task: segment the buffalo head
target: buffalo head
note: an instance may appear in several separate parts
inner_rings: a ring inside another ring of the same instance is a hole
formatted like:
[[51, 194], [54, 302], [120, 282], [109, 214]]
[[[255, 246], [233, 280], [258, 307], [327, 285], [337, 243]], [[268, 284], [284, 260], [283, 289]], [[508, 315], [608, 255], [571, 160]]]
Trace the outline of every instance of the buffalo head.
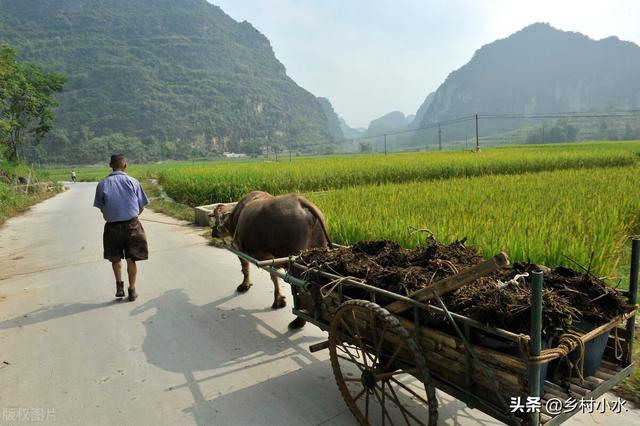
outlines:
[[234, 231], [230, 225], [230, 220], [231, 214], [236, 203], [230, 204], [221, 204], [217, 205], [209, 215], [209, 216], [214, 218], [214, 222], [212, 230], [212, 237], [223, 239], [232, 236]]

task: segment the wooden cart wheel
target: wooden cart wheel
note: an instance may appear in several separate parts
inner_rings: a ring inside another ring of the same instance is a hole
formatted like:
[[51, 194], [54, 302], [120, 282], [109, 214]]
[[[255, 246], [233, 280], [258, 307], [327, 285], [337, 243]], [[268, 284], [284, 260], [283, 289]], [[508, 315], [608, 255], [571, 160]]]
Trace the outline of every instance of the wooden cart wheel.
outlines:
[[336, 382], [347, 405], [361, 425], [380, 424], [437, 425], [437, 403], [434, 387], [424, 359], [418, 346], [396, 318], [386, 310], [375, 303], [363, 300], [350, 300], [341, 305], [331, 323], [329, 333], [329, 344], [330, 358]]

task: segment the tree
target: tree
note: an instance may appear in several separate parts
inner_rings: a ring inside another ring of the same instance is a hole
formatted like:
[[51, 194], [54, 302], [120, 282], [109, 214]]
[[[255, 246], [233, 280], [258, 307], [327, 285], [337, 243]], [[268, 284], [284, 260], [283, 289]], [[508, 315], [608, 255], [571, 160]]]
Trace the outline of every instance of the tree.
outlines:
[[61, 92], [67, 78], [57, 73], [46, 73], [38, 65], [17, 62], [17, 51], [4, 43], [0, 48], [0, 144], [5, 145], [9, 159], [17, 159], [18, 148], [29, 136], [36, 143], [40, 142], [45, 135], [51, 130], [53, 123], [53, 109], [57, 104], [53, 96], [56, 92]]
[[359, 144], [359, 148], [361, 153], [365, 153], [372, 152], [372, 146], [370, 142], [368, 141], [360, 141]]

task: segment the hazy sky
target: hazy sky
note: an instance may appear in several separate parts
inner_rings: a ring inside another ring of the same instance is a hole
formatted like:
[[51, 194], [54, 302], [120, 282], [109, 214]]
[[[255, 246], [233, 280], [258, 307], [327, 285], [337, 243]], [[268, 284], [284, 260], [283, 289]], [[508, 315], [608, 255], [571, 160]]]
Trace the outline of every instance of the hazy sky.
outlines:
[[548, 22], [559, 29], [580, 32], [596, 39], [614, 35], [640, 44], [640, 0], [601, 0], [597, 1], [549, 0], [524, 1], [508, 0], [243, 0], [209, 0], [238, 21], [247, 20], [269, 38], [278, 59], [285, 65], [287, 72], [298, 84], [316, 95], [329, 98], [337, 112], [353, 127], [366, 127], [371, 120], [394, 110], [399, 110], [406, 114], [414, 114], [429, 92], [436, 90], [450, 72], [465, 64], [480, 46], [508, 35], [534, 22]]

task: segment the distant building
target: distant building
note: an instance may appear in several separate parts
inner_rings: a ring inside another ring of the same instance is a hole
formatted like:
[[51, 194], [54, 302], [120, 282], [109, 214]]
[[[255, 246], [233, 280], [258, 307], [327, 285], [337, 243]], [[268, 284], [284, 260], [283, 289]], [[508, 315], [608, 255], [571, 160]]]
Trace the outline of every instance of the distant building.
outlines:
[[224, 152], [223, 155], [224, 156], [227, 158], [243, 158], [247, 157], [247, 155], [243, 153]]

